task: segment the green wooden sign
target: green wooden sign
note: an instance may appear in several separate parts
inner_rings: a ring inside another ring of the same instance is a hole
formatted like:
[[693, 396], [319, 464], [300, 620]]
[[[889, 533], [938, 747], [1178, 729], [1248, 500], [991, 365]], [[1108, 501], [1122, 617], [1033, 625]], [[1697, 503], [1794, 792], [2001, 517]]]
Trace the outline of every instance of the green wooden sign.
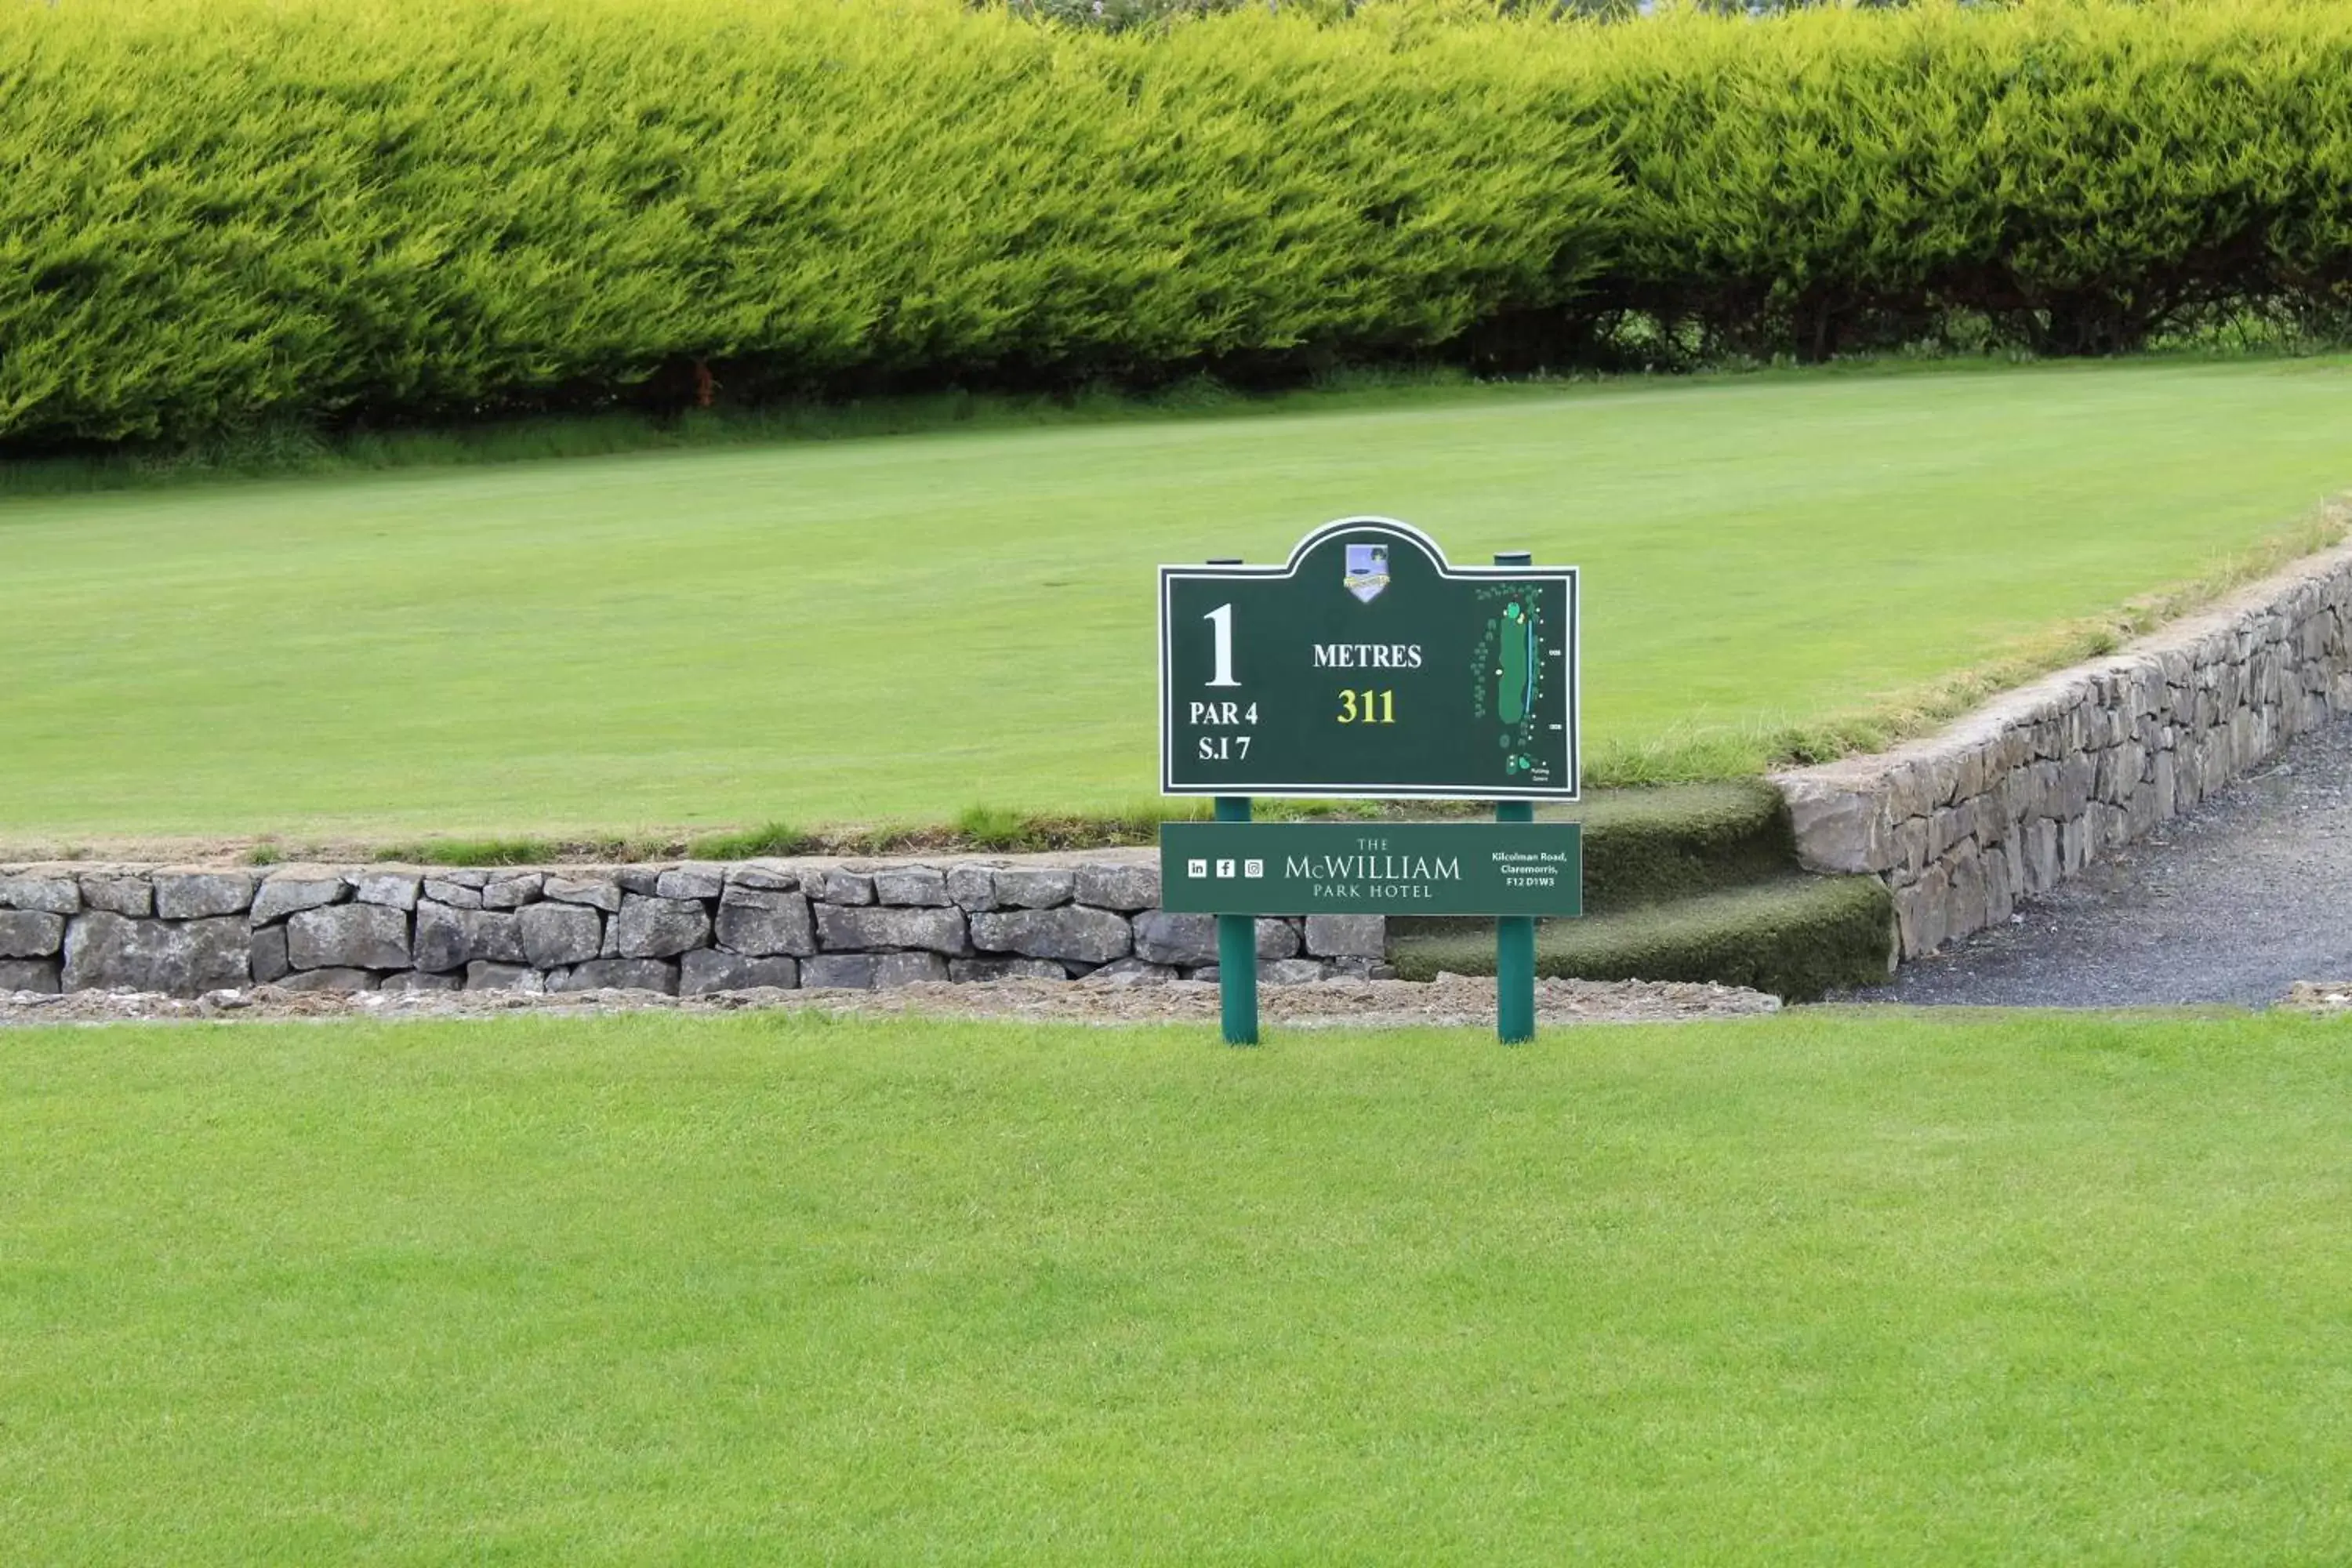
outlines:
[[1577, 570], [1570, 567], [1453, 567], [1429, 537], [1394, 520], [1358, 517], [1308, 533], [1283, 566], [1187, 565], [1160, 568], [1160, 666], [1163, 794], [1564, 801], [1578, 796]]
[[1163, 824], [1160, 839], [1161, 903], [1167, 910], [1234, 915], [1349, 913], [1506, 916], [1574, 916], [1581, 913], [1580, 827], [1576, 823], [1197, 823]]

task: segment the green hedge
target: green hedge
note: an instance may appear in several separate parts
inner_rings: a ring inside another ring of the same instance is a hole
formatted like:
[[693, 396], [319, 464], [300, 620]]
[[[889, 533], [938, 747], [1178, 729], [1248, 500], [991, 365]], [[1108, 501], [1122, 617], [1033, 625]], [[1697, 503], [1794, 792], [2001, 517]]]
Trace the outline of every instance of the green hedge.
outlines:
[[2118, 352], [2198, 308], [2282, 305], [2331, 326], [2341, 314], [2352, 251], [2352, 6], [2262, 0], [2171, 5], [2030, 5], [2005, 11], [1809, 12], [1764, 25], [1706, 23], [1610, 31], [1592, 107], [1614, 129], [1624, 196], [1620, 246], [1604, 270], [1619, 301], [1695, 321], [1737, 344], [1817, 357], [1851, 340], [1898, 338], [1953, 309], [1981, 312], [2008, 340], [2045, 353]]
[[2262, 306], [2325, 321], [2352, 301], [2352, 8], [2293, 1], [1804, 13], [1761, 22], [1682, 16], [1618, 26], [1482, 19], [1385, 5], [1337, 24], [1251, 10], [1114, 36], [937, 4], [801, 0], [65, 0], [0, 10], [0, 447], [193, 439], [271, 422], [447, 418], [511, 408], [692, 401], [706, 366], [724, 399], [932, 383], [1149, 382], [1200, 367], [1284, 374], [1337, 361], [1443, 356], [1558, 363], [1614, 352], [1633, 320], [1672, 340], [1809, 354], [1914, 337], [1955, 310], [2048, 352], [2117, 350], [2198, 308]]

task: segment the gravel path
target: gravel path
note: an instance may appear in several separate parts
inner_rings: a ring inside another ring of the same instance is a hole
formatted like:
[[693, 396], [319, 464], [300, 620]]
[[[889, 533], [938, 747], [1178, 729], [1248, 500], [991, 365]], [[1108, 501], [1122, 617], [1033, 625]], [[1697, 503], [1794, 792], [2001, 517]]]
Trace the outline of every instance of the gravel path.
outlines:
[[2273, 765], [2089, 868], [2049, 896], [2024, 906], [2009, 925], [1978, 933], [1940, 956], [1908, 964], [1889, 985], [1851, 994], [1842, 1000], [2012, 1005], [2104, 1005], [2227, 1003], [2263, 1005], [2280, 1001], [2297, 981], [2352, 979], [2352, 721], [2295, 741]]
[[[486, 1017], [525, 1012], [575, 1016], [643, 1009], [703, 1013], [804, 1008], [846, 1013], [930, 1016], [1097, 1024], [1214, 1023], [1220, 1014], [1214, 983], [1107, 984], [1008, 981], [984, 984], [922, 984], [881, 992], [752, 990], [681, 1000], [652, 992], [611, 990], [574, 994], [382, 992], [338, 994], [257, 986], [187, 999], [129, 992], [69, 994], [0, 993], [0, 1026], [135, 1022]], [[1493, 981], [1448, 974], [1432, 983], [1346, 980], [1260, 988], [1260, 1014], [1267, 1027], [1492, 1026], [1495, 1002]], [[1538, 1021], [1549, 1025], [1669, 1022], [1756, 1016], [1779, 1011], [1780, 999], [1756, 991], [1716, 984], [1544, 980], [1538, 986]]]

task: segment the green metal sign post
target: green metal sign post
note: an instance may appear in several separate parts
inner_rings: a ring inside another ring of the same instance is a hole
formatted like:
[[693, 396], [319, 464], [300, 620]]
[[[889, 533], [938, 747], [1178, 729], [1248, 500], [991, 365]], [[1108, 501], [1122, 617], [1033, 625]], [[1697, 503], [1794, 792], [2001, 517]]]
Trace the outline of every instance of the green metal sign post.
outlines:
[[[1497, 915], [1496, 923], [1497, 1037], [1505, 1045], [1531, 1041], [1535, 1034], [1535, 927], [1532, 916]], [[1494, 809], [1497, 824], [1532, 822], [1533, 805], [1526, 801], [1500, 801]], [[1524, 567], [1531, 564], [1532, 556], [1526, 552], [1499, 552], [1494, 557], [1496, 567]]]
[[[1257, 971], [1255, 917], [1227, 910], [1217, 912], [1221, 1019], [1223, 1040], [1230, 1045], [1255, 1045], [1258, 1040]], [[1248, 824], [1252, 816], [1252, 805], [1247, 796], [1220, 796], [1213, 805], [1218, 823]]]
[[[1580, 912], [1580, 845], [1573, 824], [1535, 825], [1535, 801], [1573, 801], [1578, 795], [1578, 572], [1534, 565], [1527, 553], [1497, 555], [1492, 567], [1453, 567], [1429, 537], [1395, 520], [1363, 517], [1331, 523], [1306, 536], [1281, 567], [1227, 561], [1160, 568], [1160, 657], [1161, 792], [1215, 797], [1214, 824], [1171, 824], [1162, 832], [1163, 904], [1204, 897], [1218, 918], [1223, 1035], [1230, 1044], [1257, 1041], [1255, 913], [1361, 912], [1492, 913], [1497, 918], [1497, 1034], [1507, 1043], [1534, 1037], [1534, 918]], [[1451, 865], [1455, 876], [1293, 878], [1274, 837], [1311, 825], [1252, 824], [1252, 795], [1493, 800], [1496, 824], [1353, 826], [1374, 837], [1449, 836], [1421, 862]], [[1268, 867], [1279, 859], [1286, 874], [1192, 878], [1179, 873], [1194, 863]], [[1223, 855], [1182, 841], [1198, 831], [1239, 836]], [[1505, 845], [1513, 832], [1540, 837]]]

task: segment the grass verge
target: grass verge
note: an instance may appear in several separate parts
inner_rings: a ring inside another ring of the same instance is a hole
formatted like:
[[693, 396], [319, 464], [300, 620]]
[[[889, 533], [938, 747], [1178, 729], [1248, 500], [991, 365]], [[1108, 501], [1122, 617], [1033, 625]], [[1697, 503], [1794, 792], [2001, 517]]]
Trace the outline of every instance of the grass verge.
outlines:
[[1221, 1050], [1207, 1029], [1118, 1032], [771, 1016], [514, 1019], [460, 1025], [15, 1031], [0, 1036], [0, 1466], [11, 1554], [28, 1562], [416, 1563], [1329, 1561], [2335, 1561], [2352, 1554], [2351, 1255], [2334, 1239], [2352, 1199], [2352, 1070], [2340, 1026], [2284, 1017], [1916, 1016], [1808, 1012], [1744, 1026], [1565, 1030], [1507, 1051], [1479, 1031], [1276, 1036], [1260, 1051]]
[[[711, 860], [802, 856], [869, 856], [925, 853], [1032, 853], [1153, 844], [1163, 822], [1206, 819], [1211, 810], [1207, 800], [1169, 799], [1102, 814], [1047, 814], [982, 805], [968, 807], [950, 822], [934, 826], [891, 824], [865, 827], [802, 829], [779, 821], [739, 831], [692, 836], [661, 835], [587, 837], [425, 838], [360, 847], [310, 845], [293, 849], [274, 836], [255, 843], [244, 855], [248, 863], [266, 866], [285, 860], [352, 858], [408, 864], [480, 867], [688, 858]], [[1261, 802], [1258, 820], [1371, 820], [1388, 816], [1445, 815], [1449, 809], [1443, 802], [1392, 806], [1376, 802], [1287, 800]]]
[[1115, 817], [1153, 775], [1150, 565], [1216, 552], [1277, 558], [1306, 527], [1339, 512], [1384, 510], [1423, 525], [1465, 561], [1510, 545], [1584, 566], [1587, 776], [1592, 784], [1751, 774], [1774, 760], [1877, 742], [2125, 634], [2324, 537], [2334, 519], [2287, 528], [2352, 476], [2342, 432], [2352, 381], [2343, 361], [2049, 366], [1919, 375], [1793, 375], [1583, 387], [1418, 388], [1293, 403], [1280, 416], [1174, 419], [823, 442], [16, 500], [0, 507], [0, 561], [13, 596], [0, 625], [0, 840], [59, 844], [121, 835], [277, 835], [286, 840], [698, 838], [777, 820], [848, 833], [888, 823], [940, 826], [952, 803], [983, 801], [1044, 822]]
[[1311, 409], [1327, 413], [1404, 392], [1426, 398], [1521, 386], [1532, 391], [1595, 376], [1481, 382], [1455, 366], [1339, 367], [1293, 389], [1254, 391], [1198, 374], [1147, 393], [1094, 384], [1058, 393], [1021, 394], [956, 389], [831, 402], [803, 402], [505, 418], [467, 425], [333, 430], [276, 425], [199, 443], [0, 459], [0, 500], [287, 479], [351, 478], [399, 472], [898, 437], [1264, 415]]

